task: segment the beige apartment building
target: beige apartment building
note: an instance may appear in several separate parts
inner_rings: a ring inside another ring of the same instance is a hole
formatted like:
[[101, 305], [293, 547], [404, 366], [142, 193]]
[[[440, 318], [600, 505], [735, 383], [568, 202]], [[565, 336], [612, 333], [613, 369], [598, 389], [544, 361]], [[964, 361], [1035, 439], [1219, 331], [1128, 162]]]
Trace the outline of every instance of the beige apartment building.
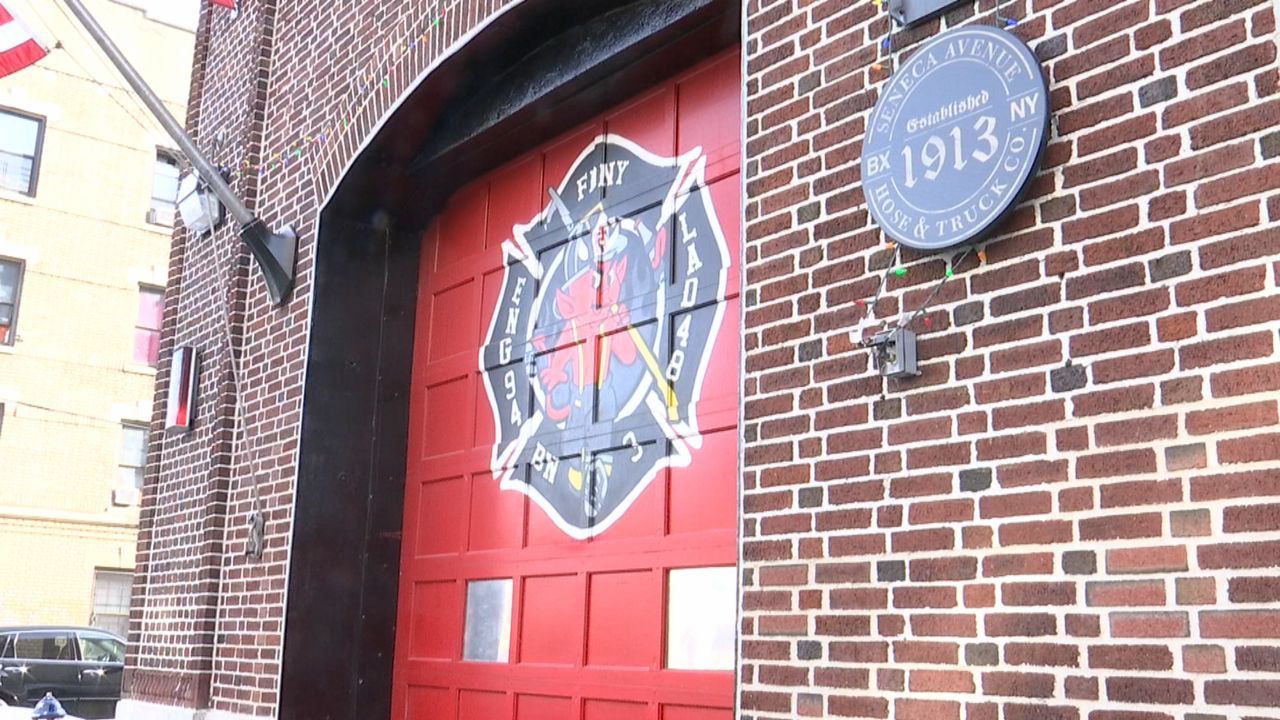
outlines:
[[[7, 4], [52, 51], [40, 63], [0, 80], [0, 625], [46, 623], [93, 624], [124, 634], [135, 553], [139, 495], [154, 388], [161, 307], [177, 186], [178, 160], [171, 143], [60, 0], [7, 0]], [[85, 0], [89, 8], [177, 117], [184, 117], [198, 5], [195, 0]]]

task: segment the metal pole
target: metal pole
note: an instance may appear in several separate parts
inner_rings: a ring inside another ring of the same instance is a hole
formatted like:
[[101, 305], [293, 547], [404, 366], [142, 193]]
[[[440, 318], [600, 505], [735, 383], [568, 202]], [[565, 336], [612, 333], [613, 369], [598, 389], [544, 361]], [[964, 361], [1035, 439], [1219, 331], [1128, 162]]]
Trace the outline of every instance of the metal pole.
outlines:
[[291, 288], [294, 280], [294, 264], [297, 240], [292, 228], [287, 226], [278, 233], [271, 233], [262, 221], [253, 215], [233, 192], [221, 175], [194, 144], [183, 128], [173, 117], [143, 79], [136, 71], [85, 7], [80, 0], [64, 0], [70, 9], [189, 160], [196, 171], [241, 226], [241, 239], [246, 243], [257, 260], [265, 278], [268, 291], [274, 303], [280, 304]]

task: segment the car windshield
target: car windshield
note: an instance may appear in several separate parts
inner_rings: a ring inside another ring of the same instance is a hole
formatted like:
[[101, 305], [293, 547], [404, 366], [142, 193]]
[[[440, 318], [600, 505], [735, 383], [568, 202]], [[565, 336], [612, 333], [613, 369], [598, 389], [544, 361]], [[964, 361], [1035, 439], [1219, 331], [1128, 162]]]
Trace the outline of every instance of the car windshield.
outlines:
[[124, 663], [124, 651], [123, 644], [113, 638], [101, 637], [89, 637], [81, 636], [79, 640], [81, 657], [84, 661], [108, 663]]

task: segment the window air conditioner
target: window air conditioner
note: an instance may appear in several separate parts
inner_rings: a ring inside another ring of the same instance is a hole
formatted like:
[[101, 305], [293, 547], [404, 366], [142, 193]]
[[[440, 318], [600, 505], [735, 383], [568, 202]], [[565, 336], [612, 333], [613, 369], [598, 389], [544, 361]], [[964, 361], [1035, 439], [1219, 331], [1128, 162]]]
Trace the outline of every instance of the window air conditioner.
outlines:
[[150, 224], [172, 227], [174, 223], [176, 215], [174, 209], [166, 209], [152, 208], [147, 211], [146, 218], [146, 222]]

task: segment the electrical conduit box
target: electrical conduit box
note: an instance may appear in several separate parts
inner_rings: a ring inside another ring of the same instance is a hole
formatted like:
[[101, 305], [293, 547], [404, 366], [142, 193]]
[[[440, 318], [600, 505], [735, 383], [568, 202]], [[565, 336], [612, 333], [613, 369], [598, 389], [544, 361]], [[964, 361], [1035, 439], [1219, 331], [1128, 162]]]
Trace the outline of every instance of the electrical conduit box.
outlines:
[[954, 7], [964, 4], [971, 0], [888, 0], [888, 13], [900, 26], [909, 27], [930, 19]]

